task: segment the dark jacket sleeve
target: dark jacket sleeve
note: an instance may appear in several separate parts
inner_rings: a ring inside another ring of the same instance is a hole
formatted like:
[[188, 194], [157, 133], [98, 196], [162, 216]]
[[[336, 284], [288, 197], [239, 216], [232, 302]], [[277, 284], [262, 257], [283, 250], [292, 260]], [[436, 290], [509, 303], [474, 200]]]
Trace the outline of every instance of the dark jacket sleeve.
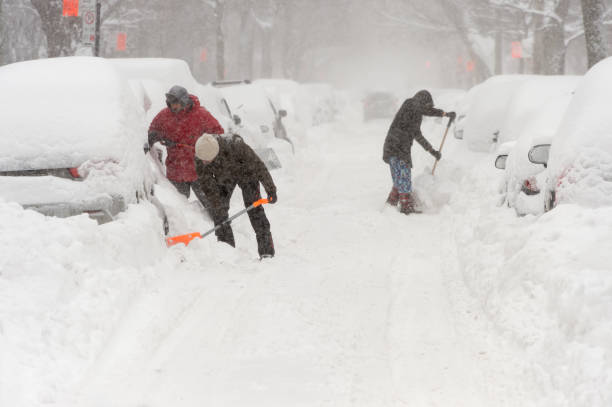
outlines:
[[263, 162], [252, 149], [252, 148], [242, 141], [237, 146], [238, 151], [243, 161], [248, 167], [251, 172], [263, 186], [268, 195], [275, 194], [276, 192], [276, 187], [268, 170]]
[[431, 145], [424, 137], [420, 131], [419, 132], [415, 134], [414, 139], [427, 151], [432, 154], [436, 151]]
[[204, 165], [200, 160], [196, 158], [196, 171], [198, 175], [198, 181], [202, 190], [208, 199], [210, 203], [215, 211], [219, 209], [221, 205], [220, 192], [209, 166]]
[[434, 108], [432, 107], [425, 107], [421, 112], [421, 114], [425, 116], [432, 116], [443, 117], [444, 113], [445, 113], [443, 110]]

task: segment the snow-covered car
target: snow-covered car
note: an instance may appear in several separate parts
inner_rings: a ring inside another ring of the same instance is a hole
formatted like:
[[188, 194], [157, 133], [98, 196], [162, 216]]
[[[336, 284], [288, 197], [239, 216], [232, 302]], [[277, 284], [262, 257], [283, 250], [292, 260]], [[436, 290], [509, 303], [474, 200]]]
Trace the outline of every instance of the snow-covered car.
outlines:
[[392, 118], [398, 110], [398, 101], [396, 96], [390, 92], [378, 91], [373, 91], [366, 94], [363, 100], [363, 117], [365, 122], [373, 119], [386, 118]]
[[502, 144], [508, 151], [504, 154], [497, 155], [496, 167], [505, 170], [504, 179], [501, 190], [502, 199], [510, 207], [514, 208], [518, 215], [534, 214], [535, 215], [543, 213], [545, 209], [545, 194], [541, 193], [546, 185], [546, 162], [534, 163], [531, 152], [535, 146], [549, 146], [571, 98], [571, 94], [564, 97], [551, 101], [547, 106], [536, 112], [528, 119], [523, 132], [519, 139]]
[[282, 119], [287, 116], [287, 111], [276, 107], [262, 86], [245, 81], [236, 82], [232, 81], [225, 82], [213, 82], [214, 86], [219, 89], [227, 102], [232, 113], [237, 115], [240, 119], [242, 128], [241, 135], [251, 146], [257, 149], [269, 147], [274, 138], [284, 140], [293, 145], [287, 134], [286, 128], [283, 124]]
[[464, 139], [471, 150], [478, 151], [489, 151], [497, 143], [499, 135], [510, 100], [520, 84], [532, 76], [526, 75], [500, 75], [492, 77], [470, 89], [458, 113], [458, 120], [456, 124], [457, 133], [455, 137]]
[[580, 77], [546, 77], [530, 80], [522, 84], [512, 100], [504, 132], [506, 140], [501, 136], [502, 146], [512, 146], [507, 152], [505, 161], [499, 154], [496, 163], [496, 167], [505, 169], [504, 180], [501, 193], [505, 202], [516, 211], [518, 215], [539, 214], [544, 211], [544, 194], [540, 193], [544, 188], [546, 178], [545, 165], [532, 163], [529, 157], [529, 151], [536, 145], [549, 145], [559, 125], [570, 102]]
[[100, 223], [111, 221], [130, 204], [148, 200], [156, 205], [167, 232], [167, 223], [163, 209], [153, 194], [153, 177], [143, 151], [146, 135], [145, 114], [126, 81], [108, 60], [88, 57], [68, 57], [15, 63], [0, 68], [0, 81], [3, 85], [0, 94], [0, 120], [3, 124], [0, 129], [0, 198], [50, 216], [65, 217], [85, 213]]
[[183, 86], [191, 93], [198, 97], [202, 106], [209, 110], [227, 131], [238, 119], [233, 117], [227, 103], [219, 90], [210, 85], [202, 85], [195, 80], [186, 62], [178, 59], [162, 58], [129, 58], [123, 59], [115, 58], [110, 60], [121, 73], [130, 83], [136, 94], [143, 94], [139, 97], [147, 113], [149, 122], [166, 106], [165, 99], [165, 94], [172, 86], [177, 85]]
[[[551, 145], [547, 165], [546, 203], [548, 209], [559, 204], [570, 203], [591, 207], [612, 206], [612, 116], [608, 113], [612, 102], [612, 57], [601, 61], [590, 69], [578, 85]], [[532, 152], [532, 160], [540, 162], [546, 157], [546, 147], [541, 147]]]

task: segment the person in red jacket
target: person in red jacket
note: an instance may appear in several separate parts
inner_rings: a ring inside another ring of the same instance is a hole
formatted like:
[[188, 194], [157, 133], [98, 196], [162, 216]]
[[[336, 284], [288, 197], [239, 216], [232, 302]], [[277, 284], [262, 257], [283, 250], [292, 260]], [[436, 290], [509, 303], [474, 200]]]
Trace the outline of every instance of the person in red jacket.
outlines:
[[207, 199], [196, 181], [198, 177], [194, 160], [195, 154], [195, 143], [202, 134], [223, 134], [224, 130], [215, 118], [205, 108], [201, 106], [199, 100], [196, 96], [189, 94], [185, 88], [180, 86], [173, 86], [166, 94], [166, 101], [167, 107], [158, 113], [149, 127], [148, 138], [149, 147], [152, 147], [154, 143], [159, 142], [167, 147], [166, 170], [166, 176], [179, 192], [188, 198], [192, 189], [204, 206], [208, 208]]

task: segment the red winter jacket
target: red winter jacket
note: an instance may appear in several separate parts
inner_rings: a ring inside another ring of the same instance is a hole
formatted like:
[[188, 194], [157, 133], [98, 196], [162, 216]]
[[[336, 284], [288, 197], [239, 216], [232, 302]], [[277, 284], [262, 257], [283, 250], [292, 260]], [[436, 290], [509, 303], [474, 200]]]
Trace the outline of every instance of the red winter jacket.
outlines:
[[197, 176], [194, 159], [195, 153], [194, 147], [197, 140], [203, 133], [216, 134], [223, 134], [224, 130], [217, 121], [205, 108], [201, 106], [198, 97], [190, 95], [193, 105], [191, 109], [174, 113], [168, 108], [163, 109], [153, 120], [149, 128], [149, 135], [157, 133], [155, 142], [162, 138], [178, 144], [167, 148], [168, 155], [166, 161], [166, 175], [169, 180], [176, 182], [192, 182], [196, 180]]

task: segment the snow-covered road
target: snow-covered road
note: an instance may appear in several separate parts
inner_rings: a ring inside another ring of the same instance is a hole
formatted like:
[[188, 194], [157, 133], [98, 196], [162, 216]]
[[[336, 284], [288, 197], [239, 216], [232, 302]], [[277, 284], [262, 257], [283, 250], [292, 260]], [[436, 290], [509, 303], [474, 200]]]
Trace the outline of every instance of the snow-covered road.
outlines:
[[285, 406], [289, 405], [372, 406], [489, 406], [518, 405], [522, 398], [516, 382], [507, 387], [508, 374], [518, 376], [513, 360], [504, 356], [501, 340], [482, 323], [479, 309], [469, 303], [456, 263], [456, 251], [441, 216], [430, 214], [407, 217], [382, 205], [389, 187], [388, 170], [380, 160], [381, 143], [387, 124], [382, 122], [359, 128], [324, 127], [310, 131], [307, 149], [290, 170], [293, 177], [279, 177], [279, 205], [268, 207], [277, 247], [277, 258], [260, 263], [254, 259], [254, 240], [245, 219], [237, 253], [219, 244], [202, 242], [172, 251], [186, 259], [136, 299], [84, 382], [80, 404], [128, 406]]
[[[115, 222], [100, 227], [84, 216], [63, 220], [44, 217], [11, 204], [0, 204], [2, 258], [0, 262], [0, 405], [24, 407], [291, 406], [528, 406], [601, 407], [610, 401], [610, 320], [612, 309], [604, 301], [612, 279], [597, 271], [605, 263], [605, 246], [611, 244], [609, 209], [586, 212], [569, 206], [539, 217], [517, 218], [511, 209], [497, 207], [496, 179], [490, 154], [469, 153], [461, 142], [449, 138], [435, 178], [428, 174], [433, 159], [418, 146], [414, 146], [415, 184], [427, 209], [423, 215], [404, 216], [383, 204], [391, 184], [388, 169], [379, 157], [388, 122], [345, 121], [309, 129], [297, 146], [295, 158], [284, 157], [284, 168], [273, 174], [279, 189], [279, 204], [267, 206], [278, 256], [259, 263], [253, 231], [245, 217], [234, 222], [237, 250], [208, 238], [193, 242], [187, 247], [165, 248], [153, 207], [136, 205]], [[210, 228], [195, 203], [189, 203], [163, 184], [158, 194], [168, 207], [174, 234]], [[590, 283], [573, 284], [581, 255], [598, 250], [600, 259], [589, 264]], [[425, 135], [437, 146], [444, 127], [431, 122], [424, 125]], [[240, 209], [241, 196], [234, 194], [232, 211]], [[590, 239], [582, 230], [588, 227], [597, 232]]]

